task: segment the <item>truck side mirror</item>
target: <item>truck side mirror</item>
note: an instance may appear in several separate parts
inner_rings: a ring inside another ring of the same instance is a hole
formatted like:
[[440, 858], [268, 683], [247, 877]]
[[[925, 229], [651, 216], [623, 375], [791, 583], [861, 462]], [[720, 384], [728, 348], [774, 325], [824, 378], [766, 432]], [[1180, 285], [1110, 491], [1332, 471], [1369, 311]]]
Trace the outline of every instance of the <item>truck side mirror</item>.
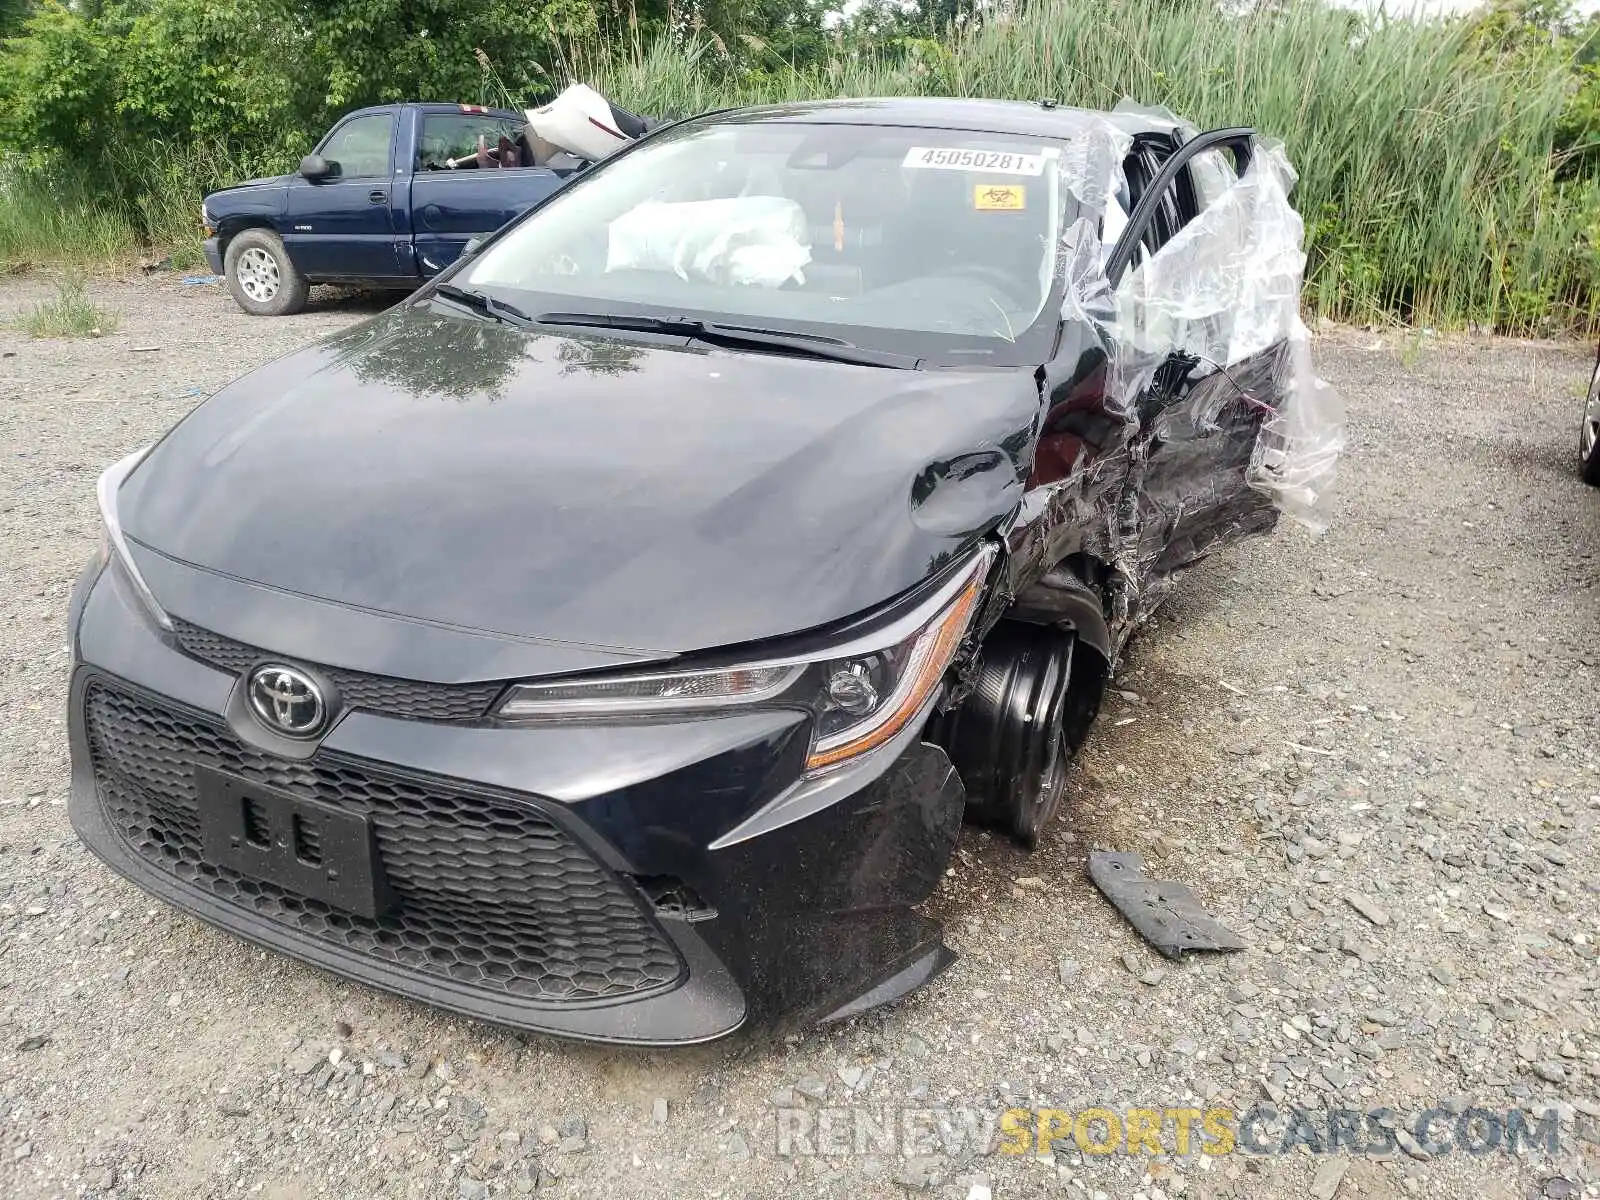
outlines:
[[481, 236], [474, 236], [467, 241], [463, 247], [458, 257], [464, 260], [470, 258], [475, 255], [484, 243], [485, 238]]
[[310, 182], [319, 182], [338, 175], [338, 165], [316, 154], [312, 154], [302, 158], [299, 167], [299, 173]]

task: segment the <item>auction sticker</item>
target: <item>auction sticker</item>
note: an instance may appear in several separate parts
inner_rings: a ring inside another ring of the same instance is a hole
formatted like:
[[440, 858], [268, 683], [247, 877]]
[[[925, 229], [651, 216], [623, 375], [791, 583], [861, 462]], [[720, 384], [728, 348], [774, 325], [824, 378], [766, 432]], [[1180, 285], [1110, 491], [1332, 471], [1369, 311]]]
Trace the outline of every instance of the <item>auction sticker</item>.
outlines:
[[1043, 173], [1045, 156], [1041, 154], [1028, 154], [1011, 151], [971, 149], [912, 147], [907, 153], [902, 165], [906, 169], [935, 169], [973, 171], [1024, 176], [1039, 176]]

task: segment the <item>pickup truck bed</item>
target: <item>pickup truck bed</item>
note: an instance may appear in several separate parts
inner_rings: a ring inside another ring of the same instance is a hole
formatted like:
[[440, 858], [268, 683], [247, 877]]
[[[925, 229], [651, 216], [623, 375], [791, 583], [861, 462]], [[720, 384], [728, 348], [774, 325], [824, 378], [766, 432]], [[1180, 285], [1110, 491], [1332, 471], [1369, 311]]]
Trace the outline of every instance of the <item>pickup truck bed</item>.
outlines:
[[[489, 233], [557, 190], [578, 166], [479, 167], [471, 149], [482, 143], [492, 150], [503, 136], [513, 143], [525, 124], [520, 112], [453, 104], [403, 104], [362, 109], [344, 116], [328, 133], [302, 167], [321, 157], [333, 172], [317, 178], [296, 174], [238, 184], [207, 196], [202, 207], [206, 257], [213, 271], [227, 276], [235, 298], [248, 311], [270, 316], [303, 306], [307, 284], [335, 283], [410, 289], [452, 263], [471, 238]], [[452, 169], [444, 164], [464, 159], [469, 164]]]

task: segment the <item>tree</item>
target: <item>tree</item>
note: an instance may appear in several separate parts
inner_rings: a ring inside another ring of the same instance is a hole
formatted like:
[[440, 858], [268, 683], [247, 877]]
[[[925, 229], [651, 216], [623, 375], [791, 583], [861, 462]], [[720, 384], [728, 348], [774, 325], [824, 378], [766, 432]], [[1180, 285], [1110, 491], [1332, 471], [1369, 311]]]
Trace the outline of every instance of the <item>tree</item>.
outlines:
[[[291, 161], [344, 111], [367, 104], [408, 100], [502, 101], [502, 90], [521, 98], [549, 89], [548, 62], [559, 39], [592, 37], [597, 29], [592, 0], [111, 0], [104, 4], [41, 0], [0, 50], [0, 145], [38, 164], [69, 158], [75, 163], [117, 164], [136, 146], [204, 142], [223, 145], [234, 162]], [[479, 61], [480, 49], [495, 66], [492, 76]]]
[[326, 81], [322, 107], [324, 117], [362, 104], [416, 100], [502, 101], [503, 96], [485, 94], [485, 73], [475, 52], [483, 50], [506, 91], [517, 100], [549, 89], [551, 77], [547, 66], [558, 40], [592, 36], [597, 29], [595, 7], [587, 0], [546, 0], [542, 3], [519, 0], [310, 0], [301, 10], [310, 30], [312, 69]]
[[0, 38], [13, 36], [20, 28], [33, 8], [31, 0], [0, 0]]

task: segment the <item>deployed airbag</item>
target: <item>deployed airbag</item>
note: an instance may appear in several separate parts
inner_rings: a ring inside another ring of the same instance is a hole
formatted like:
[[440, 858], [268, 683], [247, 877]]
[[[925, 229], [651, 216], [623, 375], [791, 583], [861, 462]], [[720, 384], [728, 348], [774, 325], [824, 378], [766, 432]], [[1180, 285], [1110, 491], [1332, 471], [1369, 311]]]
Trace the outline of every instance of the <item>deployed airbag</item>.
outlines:
[[748, 196], [704, 201], [676, 202], [646, 201], [618, 217], [610, 223], [606, 270], [669, 270], [683, 279], [700, 279], [719, 284], [737, 284], [774, 288], [792, 280], [804, 283], [803, 267], [811, 261], [808, 226], [803, 208], [793, 200], [774, 196]]

